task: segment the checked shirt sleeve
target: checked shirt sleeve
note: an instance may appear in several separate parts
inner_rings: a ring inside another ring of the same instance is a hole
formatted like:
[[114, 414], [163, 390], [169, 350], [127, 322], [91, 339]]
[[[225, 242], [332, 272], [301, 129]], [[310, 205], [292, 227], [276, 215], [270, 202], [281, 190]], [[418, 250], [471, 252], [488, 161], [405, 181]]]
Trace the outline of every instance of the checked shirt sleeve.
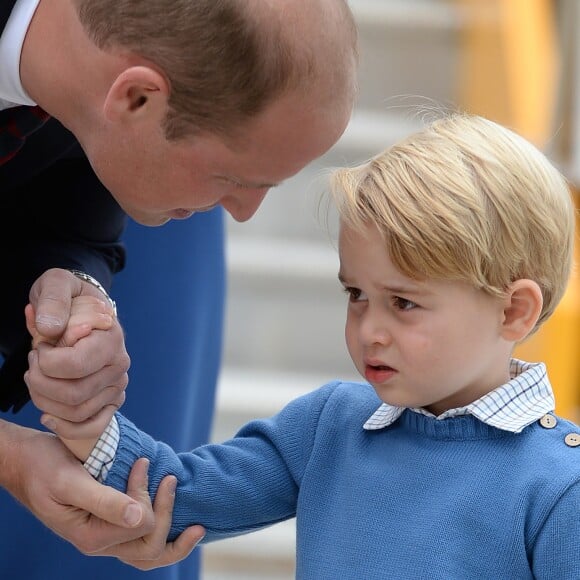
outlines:
[[114, 415], [109, 424], [104, 431], [84, 464], [85, 469], [100, 483], [104, 482], [114, 461], [120, 437], [119, 426], [116, 418]]

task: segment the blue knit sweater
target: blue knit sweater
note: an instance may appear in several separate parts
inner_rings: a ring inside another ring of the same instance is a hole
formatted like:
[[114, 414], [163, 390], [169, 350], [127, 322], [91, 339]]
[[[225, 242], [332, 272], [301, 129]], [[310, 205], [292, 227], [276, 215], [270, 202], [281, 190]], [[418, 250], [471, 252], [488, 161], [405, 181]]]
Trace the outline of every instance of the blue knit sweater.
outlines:
[[166, 474], [177, 474], [178, 482], [171, 539], [191, 524], [203, 524], [207, 530], [206, 542], [237, 535], [295, 517], [297, 524], [296, 578], [312, 580], [361, 580], [384, 579], [409, 580], [522, 580], [527, 579], [580, 580], [580, 447], [570, 447], [563, 442], [567, 434], [580, 431], [575, 425], [560, 418], [555, 428], [546, 430], [537, 421], [517, 434], [493, 428], [468, 415], [440, 421], [408, 410], [392, 425], [375, 431], [363, 430], [363, 424], [381, 403], [369, 384], [334, 382], [294, 401], [271, 419], [251, 421], [232, 439], [221, 445], [207, 445], [188, 453], [177, 454], [164, 444], [156, 442], [118, 414], [122, 440], [106, 483], [124, 491], [131, 466], [138, 457], [149, 457], [151, 494]]

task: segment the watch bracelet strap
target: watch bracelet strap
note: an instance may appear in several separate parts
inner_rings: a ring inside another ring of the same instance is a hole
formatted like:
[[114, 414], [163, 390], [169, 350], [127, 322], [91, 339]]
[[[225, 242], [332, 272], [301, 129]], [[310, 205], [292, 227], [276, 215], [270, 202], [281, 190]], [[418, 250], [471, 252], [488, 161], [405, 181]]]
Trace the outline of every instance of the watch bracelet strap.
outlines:
[[88, 283], [98, 289], [104, 296], [107, 300], [111, 307], [115, 316], [117, 316], [117, 311], [116, 302], [111, 298], [106, 290], [99, 281], [92, 276], [82, 271], [75, 269], [69, 269], [68, 271], [81, 280]]

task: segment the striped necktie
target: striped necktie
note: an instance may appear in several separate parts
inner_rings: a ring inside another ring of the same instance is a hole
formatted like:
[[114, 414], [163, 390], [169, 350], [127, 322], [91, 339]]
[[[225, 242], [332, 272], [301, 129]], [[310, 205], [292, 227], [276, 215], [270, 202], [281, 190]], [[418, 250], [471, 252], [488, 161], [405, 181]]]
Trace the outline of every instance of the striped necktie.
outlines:
[[24, 144], [27, 137], [46, 122], [50, 117], [45, 111], [38, 106], [17, 106], [0, 111], [0, 165], [4, 164], [12, 158]]

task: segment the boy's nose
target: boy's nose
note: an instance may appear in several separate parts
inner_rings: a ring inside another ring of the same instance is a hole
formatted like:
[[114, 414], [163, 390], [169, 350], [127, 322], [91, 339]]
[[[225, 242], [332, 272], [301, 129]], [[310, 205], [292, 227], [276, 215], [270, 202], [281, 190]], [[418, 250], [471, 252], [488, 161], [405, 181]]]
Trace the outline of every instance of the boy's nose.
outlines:
[[379, 314], [369, 308], [361, 323], [360, 330], [360, 335], [362, 342], [366, 345], [378, 344], [385, 345], [390, 344], [392, 337], [384, 320]]

